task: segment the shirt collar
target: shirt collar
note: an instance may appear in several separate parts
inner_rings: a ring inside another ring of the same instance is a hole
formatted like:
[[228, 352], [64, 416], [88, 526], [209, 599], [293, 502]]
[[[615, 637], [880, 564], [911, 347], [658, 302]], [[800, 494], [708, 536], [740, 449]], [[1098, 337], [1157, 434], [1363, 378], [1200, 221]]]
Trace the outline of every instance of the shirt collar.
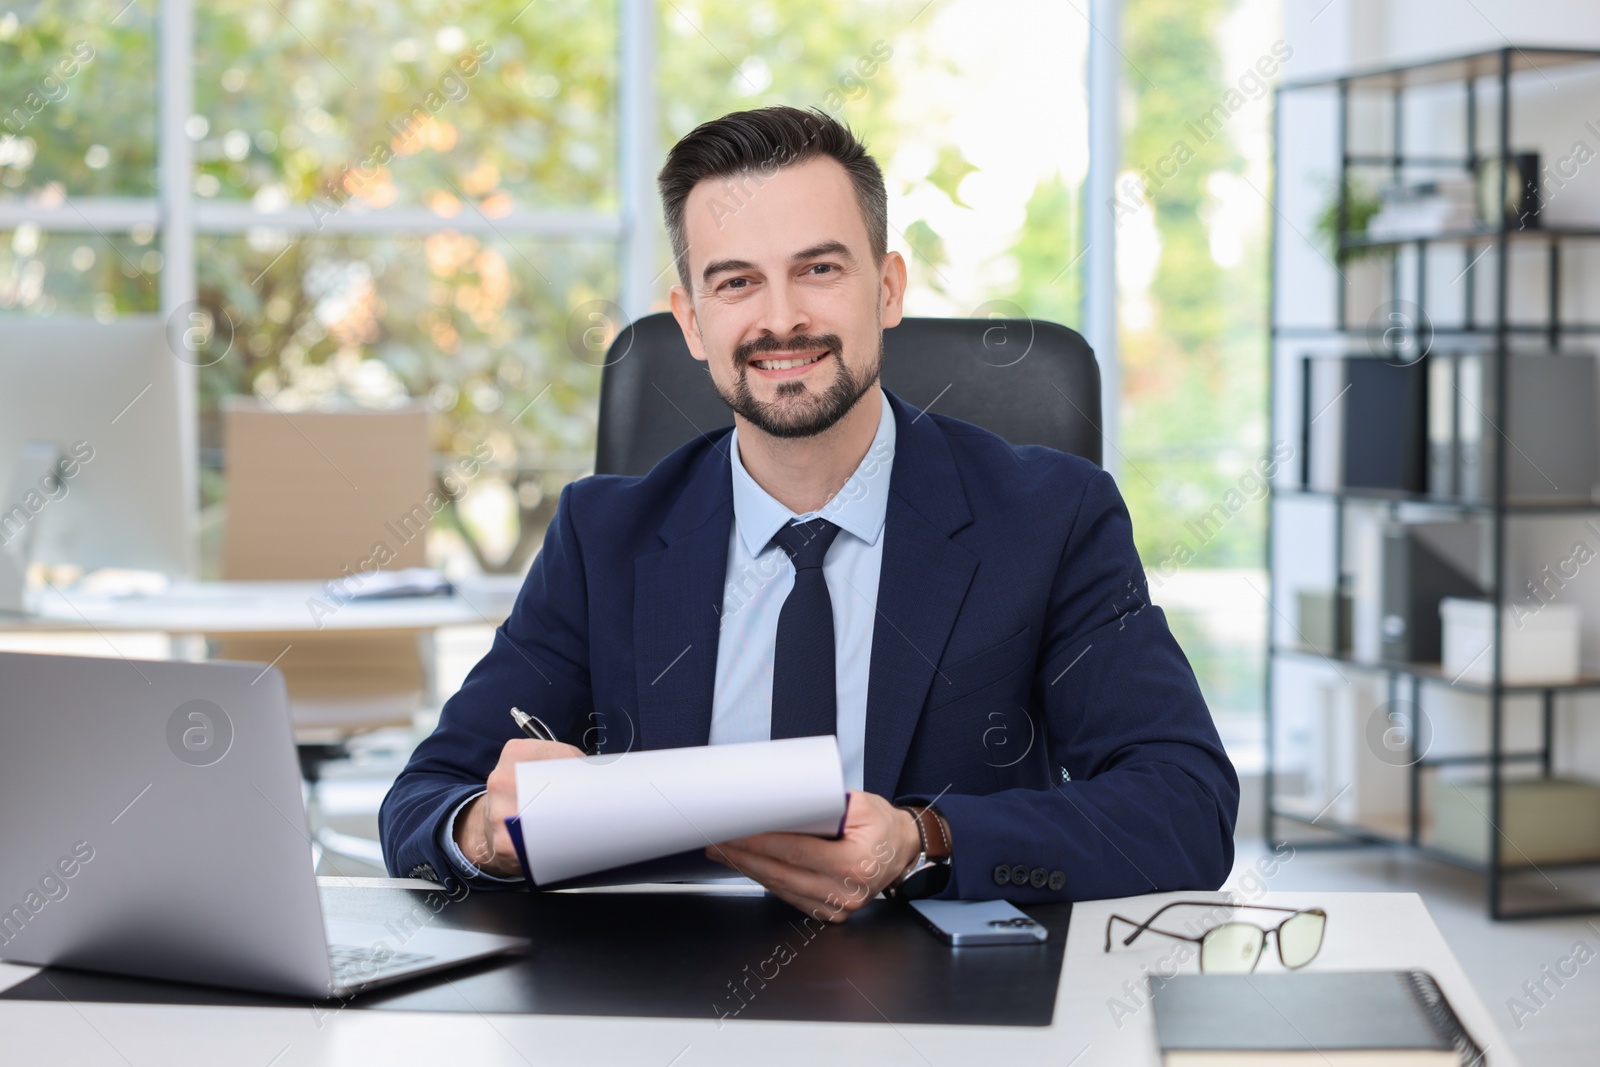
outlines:
[[888, 490], [893, 463], [896, 434], [895, 416], [880, 384], [880, 418], [872, 443], [843, 488], [819, 509], [799, 516], [765, 491], [745, 469], [739, 455], [737, 425], [732, 433], [729, 454], [732, 470], [733, 503], [737, 530], [752, 559], [768, 547], [774, 534], [789, 521], [823, 517], [869, 545], [875, 544], [885, 524]]

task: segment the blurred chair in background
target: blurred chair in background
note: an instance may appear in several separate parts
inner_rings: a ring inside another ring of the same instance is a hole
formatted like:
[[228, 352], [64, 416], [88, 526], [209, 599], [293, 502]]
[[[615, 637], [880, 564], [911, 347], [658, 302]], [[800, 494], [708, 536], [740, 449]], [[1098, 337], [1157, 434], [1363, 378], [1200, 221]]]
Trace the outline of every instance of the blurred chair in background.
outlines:
[[227, 505], [220, 577], [226, 580], [330, 580], [329, 595], [307, 604], [306, 630], [266, 636], [216, 636], [211, 644], [216, 658], [275, 663], [285, 677], [313, 826], [322, 847], [382, 867], [378, 843], [331, 830], [323, 818], [317, 792], [326, 763], [350, 757], [352, 737], [370, 730], [410, 725], [431, 687], [431, 635], [423, 631], [371, 632], [323, 629], [349, 593], [359, 590], [364, 571], [425, 566], [425, 535], [432, 515], [426, 503], [433, 484], [428, 414], [424, 408], [285, 413], [252, 401], [234, 401], [225, 410]]

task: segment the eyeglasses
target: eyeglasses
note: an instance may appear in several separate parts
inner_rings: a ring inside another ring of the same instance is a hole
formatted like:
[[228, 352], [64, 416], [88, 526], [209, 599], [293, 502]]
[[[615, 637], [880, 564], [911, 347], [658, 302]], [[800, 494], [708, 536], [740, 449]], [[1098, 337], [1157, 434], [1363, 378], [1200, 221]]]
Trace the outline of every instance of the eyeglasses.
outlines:
[[[1275, 938], [1280, 960], [1287, 969], [1299, 969], [1311, 961], [1320, 950], [1326, 925], [1326, 912], [1321, 908], [1295, 909], [1262, 905], [1219, 902], [1177, 901], [1164, 906], [1141, 924], [1114, 913], [1107, 921], [1105, 951], [1110, 953], [1112, 924], [1119, 921], [1136, 928], [1120, 943], [1127, 947], [1146, 930], [1200, 945], [1200, 968], [1202, 973], [1235, 974], [1252, 972], [1257, 965], [1269, 934]], [[1276, 927], [1266, 928], [1250, 922], [1229, 921], [1218, 924], [1198, 935], [1185, 934], [1157, 928], [1152, 925], [1163, 913], [1174, 907], [1195, 907], [1215, 910], [1244, 908], [1289, 913]]]

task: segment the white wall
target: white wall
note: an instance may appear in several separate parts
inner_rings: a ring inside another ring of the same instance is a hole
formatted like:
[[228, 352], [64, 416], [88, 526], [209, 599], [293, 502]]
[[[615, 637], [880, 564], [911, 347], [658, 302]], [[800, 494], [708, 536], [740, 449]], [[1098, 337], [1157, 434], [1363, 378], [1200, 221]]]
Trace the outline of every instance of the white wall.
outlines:
[[1355, 66], [1398, 64], [1436, 56], [1492, 49], [1503, 45], [1600, 48], [1600, 5], [1587, 0], [1284, 0], [1284, 23], [1289, 42], [1304, 59], [1305, 74], [1329, 73]]
[[[1431, 55], [1497, 48], [1506, 44], [1590, 48], [1600, 47], [1600, 5], [1588, 0], [1383, 0], [1373, 0], [1382, 28], [1374, 43], [1386, 59], [1402, 62]], [[1335, 8], [1346, 4], [1346, 0], [1335, 0]]]

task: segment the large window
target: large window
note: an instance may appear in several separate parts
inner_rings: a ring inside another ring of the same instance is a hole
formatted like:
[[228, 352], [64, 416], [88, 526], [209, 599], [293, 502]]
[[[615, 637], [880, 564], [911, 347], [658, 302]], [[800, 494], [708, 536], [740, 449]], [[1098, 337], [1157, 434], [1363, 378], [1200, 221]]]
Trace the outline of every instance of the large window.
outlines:
[[[497, 466], [438, 530], [441, 549], [514, 567], [538, 541], [517, 531], [547, 520], [554, 492], [591, 463], [603, 345], [629, 317], [661, 309], [674, 276], [652, 180], [667, 146], [699, 123], [732, 110], [778, 103], [820, 108], [849, 123], [885, 166], [893, 246], [909, 259], [911, 315], [1024, 315], [1080, 327], [1091, 213], [1113, 212], [1118, 246], [1124, 376], [1106, 456], [1127, 496], [1157, 602], [1168, 608], [1213, 705], [1243, 744], [1259, 711], [1259, 612], [1246, 579], [1261, 557], [1256, 504], [1202, 539], [1191, 532], [1262, 455], [1260, 314], [1266, 107], [1251, 71], [1274, 51], [1268, 0], [1124, 0], [1122, 24], [1124, 152], [1116, 206], [1083, 204], [1089, 161], [1085, 62], [1092, 37], [1089, 0], [402, 0], [384, 5], [341, 0], [133, 0], [120, 10], [84, 0], [42, 0], [0, 18], [0, 314], [177, 314], [211, 340], [187, 357], [206, 508], [216, 517], [225, 501], [218, 407], [227, 396], [255, 393], [285, 407], [422, 398], [433, 407], [441, 466], [487, 441]], [[1194, 550], [1171, 568], [1175, 544]]]
[[[977, 0], [673, 1], [419, 0], [397, 3], [134, 0], [108, 23], [98, 5], [50, 1], [0, 20], [0, 85], [25, 108], [0, 133], [0, 312], [118, 314], [159, 311], [196, 325], [192, 376], [206, 505], [222, 501], [217, 405], [230, 394], [258, 394], [286, 406], [428, 399], [443, 460], [487, 439], [519, 499], [478, 513], [537, 521], [539, 500], [583, 468], [592, 452], [602, 343], [631, 316], [662, 308], [674, 277], [652, 181], [665, 147], [700, 122], [732, 110], [778, 103], [819, 108], [851, 124], [886, 165], [896, 246], [911, 261], [913, 313], [966, 315], [1007, 309], [1078, 323], [1076, 190], [1085, 169], [1084, 18], [1058, 5], [1012, 0], [1009, 20]], [[1018, 101], [1051, 100], [1047, 119]], [[1011, 28], [1020, 19], [1039, 31], [1020, 41]]]

